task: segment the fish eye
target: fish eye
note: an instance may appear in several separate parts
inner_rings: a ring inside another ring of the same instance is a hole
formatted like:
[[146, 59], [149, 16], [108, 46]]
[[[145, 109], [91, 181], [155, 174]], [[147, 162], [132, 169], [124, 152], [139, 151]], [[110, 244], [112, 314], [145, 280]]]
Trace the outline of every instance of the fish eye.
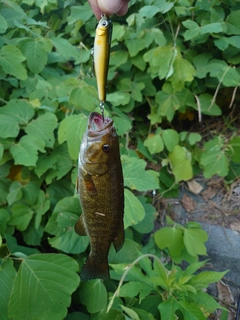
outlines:
[[106, 153], [108, 153], [110, 149], [110, 146], [108, 144], [104, 144], [102, 148], [102, 150]]

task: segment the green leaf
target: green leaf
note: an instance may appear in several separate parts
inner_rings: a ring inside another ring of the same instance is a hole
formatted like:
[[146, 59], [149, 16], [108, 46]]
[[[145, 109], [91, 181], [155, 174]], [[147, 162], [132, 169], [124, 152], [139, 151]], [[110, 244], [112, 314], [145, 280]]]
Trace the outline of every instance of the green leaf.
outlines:
[[122, 305], [120, 305], [123, 310], [130, 318], [131, 319], [136, 320], [140, 320], [140, 319], [137, 313], [132, 309]]
[[0, 14], [0, 33], [4, 33], [7, 29], [8, 25], [7, 22], [4, 17]]
[[176, 111], [177, 110], [180, 108], [180, 102], [177, 96], [178, 95], [176, 95], [172, 93], [161, 91], [159, 91], [156, 95], [155, 99], [158, 106], [158, 111], [157, 111], [159, 116], [163, 116], [167, 118], [168, 121], [172, 121], [173, 118]]
[[234, 10], [227, 16], [226, 21], [227, 29], [226, 34], [229, 35], [235, 34], [238, 35], [240, 34], [240, 28], [239, 24], [240, 14], [240, 10]]
[[0, 111], [0, 115], [5, 115], [11, 117], [12, 121], [16, 122], [20, 125], [26, 125], [29, 121], [34, 116], [35, 112], [32, 106], [28, 101], [20, 99], [12, 99], [3, 107], [1, 107]]
[[10, 219], [11, 220], [7, 223], [10, 225], [12, 225], [16, 226], [18, 230], [23, 231], [27, 228], [33, 216], [33, 212], [31, 208], [30, 207], [20, 203], [15, 205], [14, 205], [11, 210], [12, 212]]
[[229, 168], [228, 163], [228, 159], [225, 152], [224, 143], [224, 139], [221, 135], [209, 141], [204, 144], [204, 149], [201, 154], [200, 159], [200, 163], [203, 167], [204, 172], [204, 176], [209, 179], [212, 175], [217, 174], [220, 176], [226, 176], [228, 172]]
[[124, 213], [125, 211], [124, 220], [124, 227], [126, 230], [129, 226], [137, 224], [143, 219], [145, 215], [145, 211], [144, 208], [141, 203], [138, 199], [130, 190], [126, 189], [124, 189], [124, 196], [125, 202]]
[[183, 21], [182, 23], [188, 30], [184, 32], [184, 37], [185, 41], [191, 40], [192, 39], [199, 35], [200, 31], [201, 30], [199, 26], [195, 21], [191, 20], [185, 20], [187, 21]]
[[90, 5], [84, 4], [86, 5], [70, 6], [71, 12], [71, 14], [69, 18], [68, 19], [68, 24], [70, 25], [74, 24], [80, 20], [84, 22], [88, 21], [91, 17], [92, 17], [93, 13], [89, 6]]
[[161, 138], [160, 134], [154, 134], [147, 138], [144, 142], [144, 146], [146, 146], [151, 154], [153, 154], [161, 152], [164, 148], [162, 137]]
[[212, 283], [220, 281], [223, 276], [227, 273], [227, 271], [221, 272], [205, 271], [196, 275], [189, 280], [189, 285], [193, 286], [196, 290], [200, 290], [204, 289], [208, 287], [210, 283]]
[[15, 164], [18, 164], [28, 166], [35, 166], [38, 158], [38, 150], [42, 152], [45, 152], [44, 148], [45, 146], [45, 142], [41, 139], [36, 136], [34, 136], [24, 135], [17, 144], [13, 145], [10, 149], [10, 153], [11, 153], [15, 161]]
[[143, 206], [145, 211], [145, 215], [143, 219], [137, 224], [136, 224], [132, 227], [140, 233], [145, 234], [149, 233], [153, 230], [154, 226], [154, 222], [157, 214], [156, 209], [149, 203], [147, 203], [147, 199], [144, 197], [138, 197]]
[[77, 160], [80, 148], [80, 143], [87, 126], [87, 118], [82, 114], [78, 115], [71, 115], [64, 119], [60, 124], [58, 134], [58, 139], [60, 144], [64, 142], [65, 141], [67, 141], [69, 154], [73, 160]]
[[10, 218], [10, 216], [7, 210], [3, 209], [0, 209], [0, 234], [2, 234], [2, 236], [5, 232], [6, 227], [7, 223]]
[[80, 287], [79, 294], [80, 299], [82, 304], [86, 305], [86, 307], [89, 313], [94, 313], [98, 312], [104, 308], [106, 306], [107, 302], [107, 291], [102, 281], [100, 280], [91, 280], [93, 281], [86, 282], [82, 282]]
[[158, 189], [159, 185], [157, 180], [150, 172], [145, 170], [146, 163], [144, 160], [136, 158], [131, 158], [125, 155], [121, 157], [123, 169], [124, 183], [125, 187], [126, 186], [133, 190], [144, 191], [156, 189]]
[[171, 46], [162, 46], [164, 47], [160, 47], [152, 49], [146, 53], [145, 53], [143, 57], [146, 62], [149, 62], [150, 66], [150, 71], [155, 75], [157, 69], [157, 73], [160, 79], [162, 79], [166, 78], [171, 75], [172, 71], [172, 66], [176, 55], [176, 51], [175, 47]]
[[[11, 318], [21, 320], [38, 318], [39, 320], [58, 319], [64, 319], [67, 313], [67, 307], [69, 307], [71, 302], [71, 294], [75, 291], [79, 284], [79, 277], [76, 273], [79, 268], [77, 262], [73, 259], [65, 255], [57, 253], [59, 254], [36, 254], [22, 260], [22, 262], [14, 282], [9, 305], [9, 315]], [[22, 284], [26, 284], [23, 289]], [[24, 290], [24, 294], [20, 294]]]
[[20, 182], [18, 181], [14, 181], [11, 185], [9, 191], [9, 193], [7, 197], [8, 204], [10, 205], [15, 202], [22, 198], [22, 186]]
[[26, 70], [23, 66], [22, 63], [25, 59], [21, 52], [18, 48], [13, 45], [6, 45], [0, 49], [0, 65], [6, 74], [10, 74], [16, 77], [17, 79], [24, 80], [27, 78], [27, 74]]
[[57, 126], [57, 120], [56, 116], [52, 113], [49, 112], [39, 116], [38, 117], [37, 119], [32, 121], [26, 126], [25, 131], [28, 134], [33, 137], [35, 137], [45, 142], [45, 146], [48, 147], [52, 148], [55, 141], [54, 133], [53, 132], [54, 130]]
[[154, 288], [144, 282], [138, 281], [132, 281], [122, 285], [119, 294], [120, 297], [128, 297], [132, 298], [138, 295], [138, 294], [140, 295], [139, 298], [140, 301], [150, 294], [150, 293], [153, 289]]
[[183, 240], [186, 248], [189, 253], [193, 256], [201, 255], [205, 255], [207, 254], [206, 250], [206, 246], [203, 244], [207, 241], [208, 237], [207, 233], [203, 230], [192, 228], [188, 228], [190, 229], [185, 228], [184, 231]]
[[9, 320], [8, 313], [8, 305], [11, 292], [15, 276], [16, 276], [16, 271], [14, 267], [13, 266], [13, 260], [8, 258], [9, 259], [5, 259], [1, 260], [0, 265], [0, 288], [1, 286], [0, 295], [0, 318], [3, 320]]
[[179, 140], [178, 134], [175, 130], [171, 129], [165, 129], [167, 130], [163, 130], [162, 135], [163, 140], [166, 147], [169, 152], [173, 152], [174, 149], [177, 144], [178, 144]]
[[45, 47], [43, 43], [37, 39], [29, 39], [31, 40], [27, 41], [21, 49], [27, 60], [28, 68], [29, 66], [30, 71], [37, 74], [41, 72], [45, 66], [47, 62], [48, 58], [47, 52], [45, 51]]
[[58, 53], [62, 56], [67, 60], [75, 60], [79, 58], [80, 58], [80, 56], [79, 52], [75, 46], [71, 45], [69, 41], [63, 38], [55, 37], [51, 37], [50, 40], [53, 46], [55, 46]]
[[182, 58], [180, 54], [178, 54], [174, 61], [173, 65], [173, 69], [174, 69], [173, 73], [169, 80], [172, 84], [174, 90], [176, 91], [180, 91], [184, 88], [185, 82], [189, 82], [193, 81], [196, 72], [194, 68], [191, 63], [187, 60], [183, 58]]
[[236, 137], [232, 139], [231, 139], [229, 143], [229, 145], [231, 148], [229, 152], [229, 154], [231, 158], [232, 161], [236, 163], [240, 163], [240, 137]]
[[81, 86], [83, 87], [74, 88], [71, 92], [69, 98], [69, 103], [74, 105], [73, 106], [77, 109], [81, 109], [80, 110], [84, 109], [90, 112], [94, 111], [96, 109], [96, 105], [98, 100], [98, 96], [97, 91], [94, 87], [90, 86]]
[[139, 10], [139, 14], [140, 13], [142, 17], [151, 18], [158, 12], [159, 12], [159, 8], [156, 6], [152, 5], [148, 5], [143, 7]]
[[182, 180], [186, 181], [191, 179], [193, 175], [193, 172], [191, 162], [191, 154], [183, 147], [176, 145], [174, 148], [173, 152], [169, 153], [168, 159], [170, 161], [173, 173], [177, 182]]
[[185, 320], [206, 320], [206, 318], [202, 311], [195, 305], [191, 303], [189, 303], [184, 300], [180, 300], [178, 303], [180, 307], [179, 309], [182, 311], [183, 315]]
[[212, 313], [217, 309], [222, 309], [223, 307], [219, 305], [215, 299], [210, 295], [205, 292], [201, 291], [199, 291], [193, 294], [189, 293], [190, 298], [194, 301], [194, 303], [200, 307], [202, 307], [200, 308], [206, 312], [211, 313]]
[[20, 128], [17, 121], [13, 118], [7, 115], [1, 114], [0, 117], [0, 125], [1, 129], [0, 133], [0, 137], [5, 139], [8, 138], [13, 137], [17, 137], [20, 130]]
[[180, 255], [184, 247], [183, 237], [183, 233], [181, 229], [177, 227], [165, 227], [155, 232], [154, 237], [155, 241], [157, 245], [160, 249], [168, 248], [171, 255], [176, 257]]
[[192, 133], [192, 131], [189, 135], [188, 140], [190, 145], [194, 145], [198, 142], [200, 142], [202, 138], [200, 134], [196, 133]]
[[177, 308], [177, 306], [173, 297], [171, 297], [166, 301], [164, 301], [159, 304], [158, 308], [160, 312], [161, 316], [161, 320], [174, 320], [176, 319], [175, 312]]

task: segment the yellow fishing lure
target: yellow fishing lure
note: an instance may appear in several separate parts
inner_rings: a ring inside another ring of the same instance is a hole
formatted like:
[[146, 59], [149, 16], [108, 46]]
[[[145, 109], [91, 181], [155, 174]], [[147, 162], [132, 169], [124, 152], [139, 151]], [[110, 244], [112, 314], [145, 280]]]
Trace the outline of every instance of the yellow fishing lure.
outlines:
[[112, 29], [112, 24], [108, 17], [104, 14], [102, 14], [101, 19], [98, 24], [96, 30], [96, 34], [95, 38], [93, 55], [94, 65], [94, 70], [97, 82], [98, 93], [100, 102], [100, 106], [103, 110], [104, 106], [104, 102], [106, 98], [107, 76], [108, 72], [109, 61], [111, 41]]

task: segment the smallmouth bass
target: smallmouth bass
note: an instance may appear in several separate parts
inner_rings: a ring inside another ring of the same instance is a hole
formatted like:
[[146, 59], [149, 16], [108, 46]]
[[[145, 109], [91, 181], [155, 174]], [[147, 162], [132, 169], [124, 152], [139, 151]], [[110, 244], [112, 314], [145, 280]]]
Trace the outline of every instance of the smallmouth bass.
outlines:
[[82, 236], [88, 235], [90, 239], [91, 251], [81, 271], [80, 276], [82, 281], [98, 278], [105, 279], [109, 278], [108, 255], [111, 243], [113, 243], [116, 251], [120, 250], [124, 242], [124, 227], [123, 223], [124, 205], [124, 190], [122, 168], [120, 160], [119, 145], [118, 138], [113, 124], [113, 120], [107, 117], [103, 118], [98, 112], [92, 112], [89, 117], [88, 125], [81, 144], [78, 163], [78, 188], [80, 195], [80, 201], [82, 209], [82, 214], [76, 224], [75, 229], [76, 233]]
[[101, 19], [98, 24], [96, 30], [93, 53], [94, 67], [94, 71], [96, 78], [97, 82], [98, 92], [100, 102], [103, 106], [106, 97], [107, 77], [108, 71], [110, 52], [111, 41], [112, 31], [112, 24], [108, 17], [104, 14], [102, 14]]

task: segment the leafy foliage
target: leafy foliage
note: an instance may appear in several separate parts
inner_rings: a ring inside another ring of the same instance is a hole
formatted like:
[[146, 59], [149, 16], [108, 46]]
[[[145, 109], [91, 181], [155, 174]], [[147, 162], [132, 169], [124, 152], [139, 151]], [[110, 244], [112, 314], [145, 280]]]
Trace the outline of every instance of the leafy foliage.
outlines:
[[[125, 226], [126, 242], [117, 255], [111, 247], [109, 255], [112, 280], [104, 282], [97, 280], [79, 284], [78, 269], [86, 260], [89, 238], [76, 236], [73, 227], [81, 212], [78, 196], [74, 195], [79, 147], [90, 111], [100, 111], [95, 79], [89, 77], [91, 67], [90, 56], [96, 21], [87, 1], [33, 0], [5, 0], [0, 3], [0, 206], [0, 317], [4, 320], [39, 319], [130, 319], [204, 319], [219, 306], [209, 295], [202, 291], [209, 283], [218, 281], [224, 273], [195, 273], [204, 264], [197, 261], [200, 255], [206, 255], [205, 241], [208, 237], [197, 223], [189, 223], [184, 227], [170, 220], [168, 226], [158, 231], [144, 245], [144, 235], [152, 231], [157, 213], [151, 202], [150, 191], [154, 190], [168, 196], [177, 195], [178, 183], [191, 179], [196, 170], [202, 169], [206, 178], [216, 174], [234, 181], [240, 157], [240, 139], [236, 136], [214, 136], [208, 141], [204, 141], [200, 133], [180, 131], [174, 124], [185, 118], [191, 121], [200, 115], [213, 117], [223, 115], [223, 106], [217, 96], [221, 90], [233, 92], [240, 82], [239, 61], [240, 17], [240, 2], [225, 0], [221, 2], [192, 1], [132, 0], [129, 5], [129, 13], [123, 18], [113, 16], [113, 31], [109, 73], [108, 98], [105, 113], [113, 118], [120, 139], [125, 191]], [[163, 264], [158, 258], [167, 256], [171, 259], [172, 264]], [[184, 271], [177, 265], [184, 259], [189, 265]], [[152, 170], [150, 164], [162, 164], [159, 171]], [[147, 252], [154, 254], [151, 258], [138, 258]], [[107, 314], [107, 304], [111, 297], [112, 309]], [[116, 284], [121, 279], [119, 289]]]

